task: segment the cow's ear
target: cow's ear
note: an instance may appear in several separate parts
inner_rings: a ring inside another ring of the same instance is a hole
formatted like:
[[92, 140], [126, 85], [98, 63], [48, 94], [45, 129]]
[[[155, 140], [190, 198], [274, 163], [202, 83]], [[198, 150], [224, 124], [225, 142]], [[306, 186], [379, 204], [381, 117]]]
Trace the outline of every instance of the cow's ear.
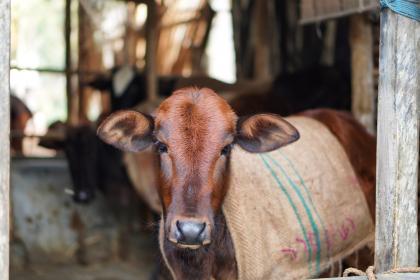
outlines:
[[271, 114], [258, 114], [247, 117], [243, 117], [238, 120], [237, 129], [238, 133], [236, 141], [243, 149], [249, 152], [256, 153], [268, 152], [274, 150], [291, 143], [299, 139], [299, 133], [296, 128], [284, 119], [277, 115]]
[[121, 150], [135, 152], [140, 151], [148, 147], [153, 141], [153, 132], [154, 122], [152, 117], [135, 111], [127, 111], [120, 111], [112, 114], [102, 122], [97, 131], [98, 136], [105, 142]]

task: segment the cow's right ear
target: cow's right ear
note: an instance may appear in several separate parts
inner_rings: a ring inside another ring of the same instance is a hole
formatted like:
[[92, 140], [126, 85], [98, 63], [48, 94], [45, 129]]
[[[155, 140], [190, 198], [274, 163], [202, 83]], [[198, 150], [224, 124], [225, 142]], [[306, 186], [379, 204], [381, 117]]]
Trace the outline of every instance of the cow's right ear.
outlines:
[[112, 114], [102, 122], [97, 131], [98, 136], [105, 142], [116, 147], [124, 151], [138, 152], [146, 148], [153, 143], [153, 135], [154, 121], [152, 117], [136, 111], [130, 111], [126, 110], [124, 111], [120, 111]]

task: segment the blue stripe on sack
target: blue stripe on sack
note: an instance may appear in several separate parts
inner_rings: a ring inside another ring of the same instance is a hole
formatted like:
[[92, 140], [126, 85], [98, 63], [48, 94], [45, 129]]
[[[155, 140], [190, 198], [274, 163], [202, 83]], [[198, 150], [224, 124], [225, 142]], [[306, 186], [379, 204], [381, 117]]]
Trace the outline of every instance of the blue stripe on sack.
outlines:
[[286, 178], [289, 183], [292, 187], [299, 198], [304, 208], [310, 222], [311, 227], [315, 235], [316, 243], [316, 273], [320, 272], [321, 247], [321, 243], [320, 238], [318, 227], [310, 210], [299, 188], [290, 178], [287, 174], [283, 167], [278, 163], [278, 161], [268, 154], [265, 155], [270, 159], [272, 163], [280, 169], [282, 173]]
[[312, 247], [309, 241], [306, 229], [303, 224], [297, 208], [288, 192], [285, 187], [277, 176], [274, 170], [273, 169], [263, 156], [264, 155], [259, 155], [262, 160], [266, 168], [268, 169], [275, 180], [277, 184], [282, 191], [286, 197], [288, 201], [294, 212], [300, 226], [306, 245], [308, 249], [308, 260], [309, 272], [312, 273], [312, 268], [311, 264], [312, 256]]
[[[320, 216], [318, 211], [313, 202], [312, 195], [305, 183], [302, 177], [293, 163], [288, 157], [281, 152], [281, 150], [278, 150], [278, 154], [284, 159], [285, 159], [293, 171], [300, 182], [301, 185], [304, 189], [306, 194], [318, 220], [320, 221], [322, 229], [324, 232], [325, 237], [327, 244], [329, 244], [329, 236], [328, 234], [324, 223]], [[329, 245], [327, 245], [328, 249], [327, 252], [327, 256], [329, 259], [330, 255]]]

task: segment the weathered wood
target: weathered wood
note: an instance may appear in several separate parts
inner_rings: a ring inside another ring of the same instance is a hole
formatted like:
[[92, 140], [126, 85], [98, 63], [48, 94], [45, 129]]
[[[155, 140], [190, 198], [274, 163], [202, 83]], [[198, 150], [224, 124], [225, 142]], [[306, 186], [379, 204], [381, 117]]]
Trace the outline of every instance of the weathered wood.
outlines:
[[[95, 32], [95, 27], [92, 19], [86, 11], [84, 5], [79, 5], [78, 10], [78, 70], [85, 73], [94, 71], [99, 72], [103, 72], [102, 61], [102, 52], [95, 42], [94, 34]], [[78, 76], [78, 92], [79, 96], [78, 101], [78, 118], [80, 123], [88, 120], [88, 113], [90, 105], [90, 101], [93, 93], [93, 89], [86, 86], [87, 82], [90, 82], [91, 76], [80, 74]]]
[[420, 23], [396, 14], [388, 9], [383, 9], [381, 13], [381, 38], [380, 45], [378, 119], [377, 178], [376, 193], [377, 200], [376, 207], [376, 224], [375, 267], [379, 273], [397, 267], [417, 266], [418, 259], [417, 212], [417, 187], [419, 135], [419, 115], [418, 108], [420, 85], [420, 61], [419, 57]]
[[374, 101], [375, 103], [375, 94], [373, 78], [373, 51], [372, 28], [371, 24], [367, 19], [364, 14], [357, 14], [350, 17], [350, 26], [349, 39], [351, 51], [352, 87], [352, 110], [353, 114], [371, 133], [375, 132], [374, 116], [375, 110]]
[[349, 1], [350, 0], [342, 1], [333, 0], [331, 1], [303, 0], [305, 1], [301, 1], [300, 10], [300, 24], [307, 24], [319, 22], [330, 19], [332, 19], [363, 12], [372, 10], [378, 7], [379, 1], [368, 0], [362, 1], [357, 0]]
[[322, 54], [320, 59], [322, 65], [330, 66], [334, 66], [335, 54], [336, 43], [337, 35], [337, 21], [335, 20], [330, 20], [326, 22], [326, 28], [323, 37], [323, 49]]
[[67, 121], [71, 124], [75, 124], [77, 120], [77, 100], [74, 94], [72, 83], [71, 62], [72, 61], [71, 56], [71, 4], [72, 0], [65, 0], [65, 12], [64, 29], [65, 51], [65, 66], [66, 84], [67, 106]]
[[124, 37], [124, 64], [127, 64], [135, 66], [137, 63], [137, 45], [140, 35], [135, 26], [137, 5], [135, 2], [129, 2], [127, 5], [126, 31]]
[[[387, 274], [377, 275], [377, 279], [380, 280], [417, 280], [419, 279], [419, 275], [414, 273], [406, 273], [404, 274]], [[354, 277], [350, 277], [330, 278], [326, 278], [329, 280], [343, 280], [347, 279], [352, 280], [368, 280], [367, 276], [358, 276], [356, 277], [352, 276]]]
[[268, 16], [268, 0], [259, 0], [261, 1], [256, 1], [254, 11], [254, 17], [255, 25], [253, 29], [254, 33], [252, 35], [255, 41], [254, 64], [254, 78], [259, 79], [270, 78], [270, 59], [269, 40], [270, 42], [269, 34], [267, 18]]
[[157, 70], [156, 63], [156, 56], [158, 37], [157, 39], [158, 29], [158, 22], [157, 5], [154, 0], [148, 0], [147, 3], [147, 8], [146, 31], [146, 65], [147, 87], [147, 91], [148, 101], [155, 102], [158, 98]]
[[10, 39], [10, 0], [0, 0], [0, 86], [0, 119], [2, 123], [0, 126], [0, 280], [9, 280], [9, 197], [10, 143], [9, 137], [10, 129], [10, 100], [9, 83]]

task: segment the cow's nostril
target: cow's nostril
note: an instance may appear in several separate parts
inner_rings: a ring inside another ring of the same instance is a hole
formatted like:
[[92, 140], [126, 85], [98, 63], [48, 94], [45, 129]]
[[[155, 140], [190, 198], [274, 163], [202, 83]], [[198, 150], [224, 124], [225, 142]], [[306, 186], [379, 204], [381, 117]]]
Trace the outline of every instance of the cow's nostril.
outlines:
[[194, 221], [178, 221], [176, 222], [177, 232], [175, 233], [177, 241], [180, 243], [191, 245], [201, 245], [204, 240], [205, 240], [206, 236], [205, 232], [206, 224], [207, 223], [203, 223]]

